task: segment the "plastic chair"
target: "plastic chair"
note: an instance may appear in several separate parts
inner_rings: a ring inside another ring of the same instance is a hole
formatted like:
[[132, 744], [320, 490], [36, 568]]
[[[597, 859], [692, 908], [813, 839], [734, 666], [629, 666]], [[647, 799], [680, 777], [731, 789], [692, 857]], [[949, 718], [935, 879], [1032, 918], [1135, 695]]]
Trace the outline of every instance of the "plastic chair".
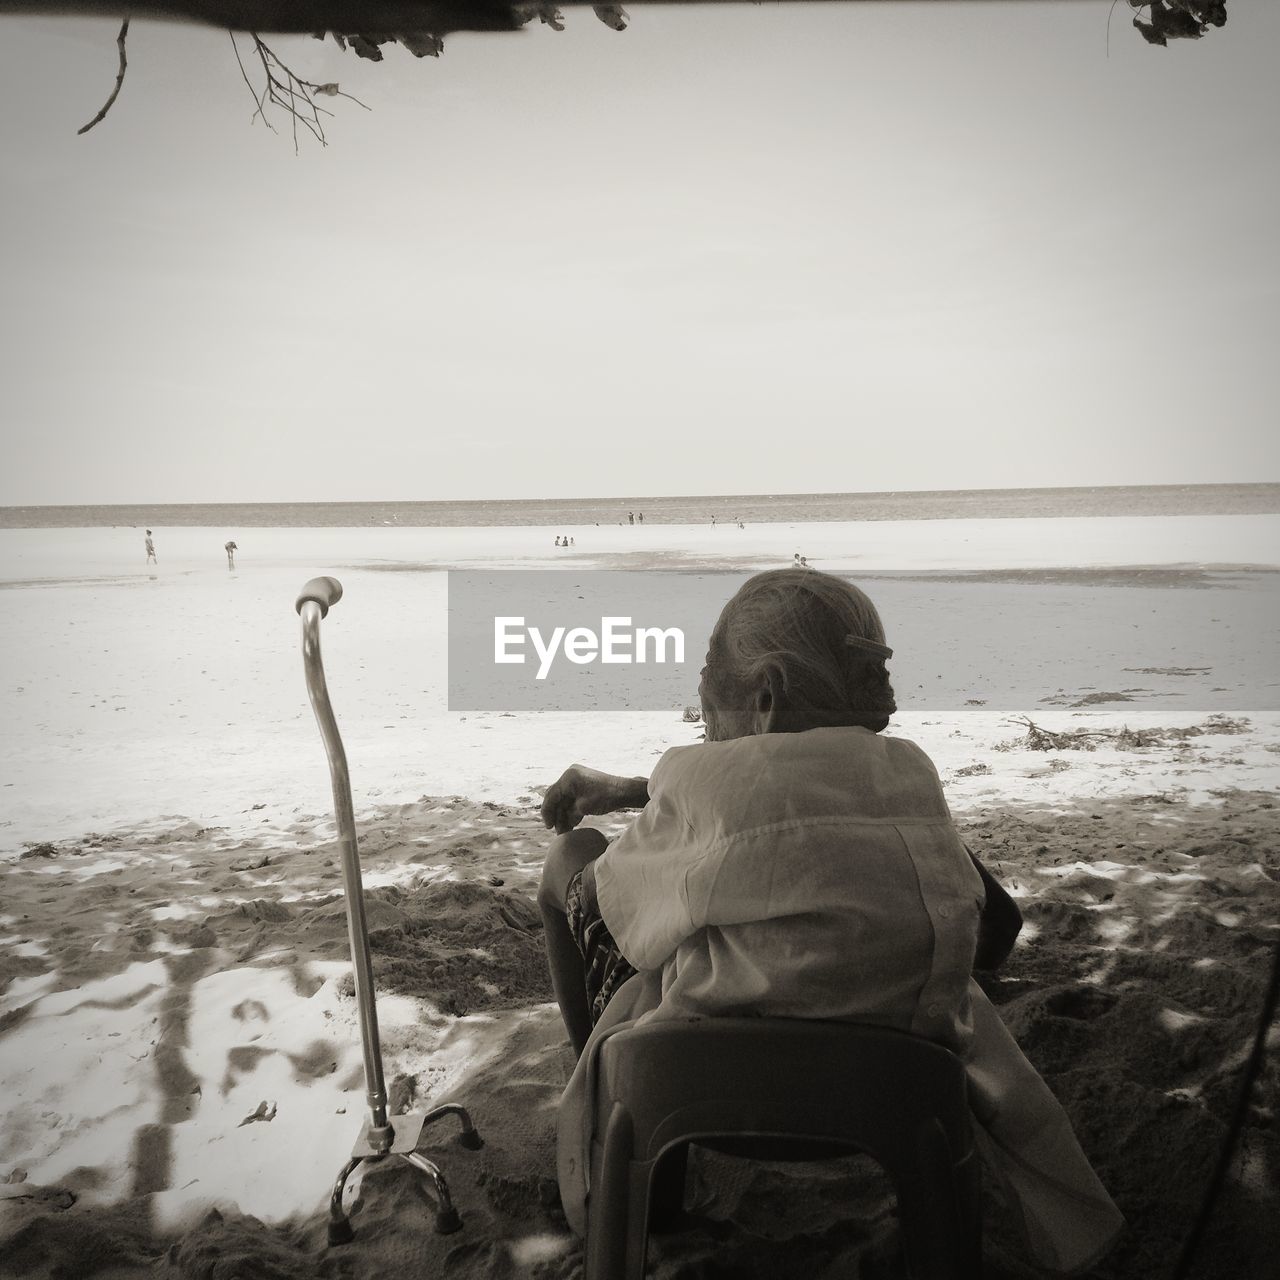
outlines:
[[958, 1058], [941, 1046], [909, 1034], [860, 1024], [757, 1018], [655, 1022], [617, 1032], [598, 1043], [584, 1280], [642, 1280], [651, 1222], [681, 1209], [688, 1143], [693, 1142], [736, 1154], [771, 1160], [818, 1159], [860, 1151], [872, 1156], [888, 1174], [897, 1194], [901, 1238], [908, 1274], [915, 1280], [976, 1280], [981, 1271], [980, 1173], [971, 1127], [964, 1068]]

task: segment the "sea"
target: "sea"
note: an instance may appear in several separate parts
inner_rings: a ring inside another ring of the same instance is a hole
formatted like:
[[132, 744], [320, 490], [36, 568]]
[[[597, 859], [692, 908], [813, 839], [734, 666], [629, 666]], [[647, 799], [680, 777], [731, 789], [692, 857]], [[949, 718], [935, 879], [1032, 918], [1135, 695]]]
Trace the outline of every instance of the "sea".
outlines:
[[0, 507], [0, 528], [181, 527], [243, 528], [576, 526], [625, 523], [634, 516], [647, 524], [778, 523], [1065, 517], [1280, 514], [1280, 483], [1252, 483], [802, 494], [673, 496], [377, 502], [126, 504]]

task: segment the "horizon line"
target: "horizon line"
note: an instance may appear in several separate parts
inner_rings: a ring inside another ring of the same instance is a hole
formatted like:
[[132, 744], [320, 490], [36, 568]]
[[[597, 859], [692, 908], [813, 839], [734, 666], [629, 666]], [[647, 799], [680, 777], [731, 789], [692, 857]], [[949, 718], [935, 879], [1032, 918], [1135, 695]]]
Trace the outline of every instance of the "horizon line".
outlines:
[[825, 498], [903, 496], [973, 493], [978, 494], [1050, 492], [1089, 492], [1111, 489], [1147, 490], [1248, 488], [1259, 489], [1280, 487], [1280, 480], [1196, 481], [1129, 484], [1121, 483], [934, 488], [926, 489], [813, 490], [743, 493], [686, 493], [615, 495], [562, 495], [535, 497], [413, 498], [245, 499], [229, 500], [205, 499], [194, 501], [113, 500], [54, 503], [0, 503], [0, 511], [120, 507], [229, 507], [288, 506], [311, 507], [372, 505], [385, 506], [458, 506], [491, 503], [629, 503], [642, 501]]

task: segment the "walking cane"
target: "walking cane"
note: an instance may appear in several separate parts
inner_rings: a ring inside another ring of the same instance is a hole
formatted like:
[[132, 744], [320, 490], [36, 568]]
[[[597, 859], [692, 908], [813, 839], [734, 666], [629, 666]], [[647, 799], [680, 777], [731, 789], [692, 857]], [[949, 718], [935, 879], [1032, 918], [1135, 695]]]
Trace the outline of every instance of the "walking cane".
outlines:
[[459, 1104], [444, 1104], [429, 1111], [390, 1118], [380, 1047], [373, 975], [349, 775], [345, 753], [327, 691], [320, 646], [320, 622], [342, 597], [342, 585], [333, 577], [319, 577], [306, 582], [295, 604], [302, 622], [302, 643], [307, 689], [327, 753], [332, 786], [357, 1007], [361, 1036], [369, 1122], [335, 1181], [330, 1202], [328, 1236], [330, 1246], [351, 1242], [355, 1234], [341, 1204], [345, 1185], [357, 1166], [398, 1156], [423, 1174], [433, 1191], [436, 1203], [436, 1231], [444, 1235], [462, 1227], [443, 1173], [436, 1164], [417, 1151], [425, 1126], [447, 1115], [457, 1116], [461, 1125], [459, 1144], [474, 1151], [483, 1145], [467, 1111]]

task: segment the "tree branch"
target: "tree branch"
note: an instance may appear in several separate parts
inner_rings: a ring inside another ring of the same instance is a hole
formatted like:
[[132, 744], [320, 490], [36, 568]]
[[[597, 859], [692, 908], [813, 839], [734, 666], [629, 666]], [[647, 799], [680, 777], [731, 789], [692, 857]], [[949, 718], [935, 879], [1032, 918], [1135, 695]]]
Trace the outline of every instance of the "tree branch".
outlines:
[[115, 84], [106, 102], [94, 118], [78, 130], [78, 135], [83, 135], [103, 120], [115, 102], [121, 89], [127, 66], [126, 41], [130, 19], [126, 16], [122, 23], [117, 39], [119, 58], [119, 67]]
[[254, 88], [246, 69], [233, 31], [229, 33], [241, 75], [255, 102], [255, 111], [251, 120], [261, 117], [265, 125], [274, 132], [275, 128], [268, 116], [268, 108], [275, 107], [288, 112], [296, 153], [298, 149], [298, 127], [300, 123], [323, 147], [327, 142], [321, 116], [333, 116], [332, 112], [318, 105], [316, 96], [347, 98], [366, 110], [372, 109], [357, 98], [340, 90], [337, 82], [321, 84], [301, 79], [257, 33], [248, 33], [265, 79], [261, 93]]
[[[321, 30], [385, 32], [431, 30], [443, 35], [462, 30], [476, 31], [513, 29], [509, 11], [524, 0], [0, 0], [0, 12], [117, 16], [128, 10], [134, 15], [184, 20], [246, 32], [309, 34]], [[743, 0], [628, 0], [635, 4], [687, 7], [709, 3], [739, 3]], [[553, 0], [560, 7], [582, 7], [598, 5], [602, 0]], [[771, 0], [775, 3], [809, 3], [813, 0]], [[933, 4], [958, 3], [962, 0], [929, 0]], [[1045, 4], [1061, 4], [1064, 0], [1033, 0]], [[1097, 0], [1075, 0], [1082, 5]], [[1016, 0], [1001, 0], [1001, 4], [1012, 4]]]

